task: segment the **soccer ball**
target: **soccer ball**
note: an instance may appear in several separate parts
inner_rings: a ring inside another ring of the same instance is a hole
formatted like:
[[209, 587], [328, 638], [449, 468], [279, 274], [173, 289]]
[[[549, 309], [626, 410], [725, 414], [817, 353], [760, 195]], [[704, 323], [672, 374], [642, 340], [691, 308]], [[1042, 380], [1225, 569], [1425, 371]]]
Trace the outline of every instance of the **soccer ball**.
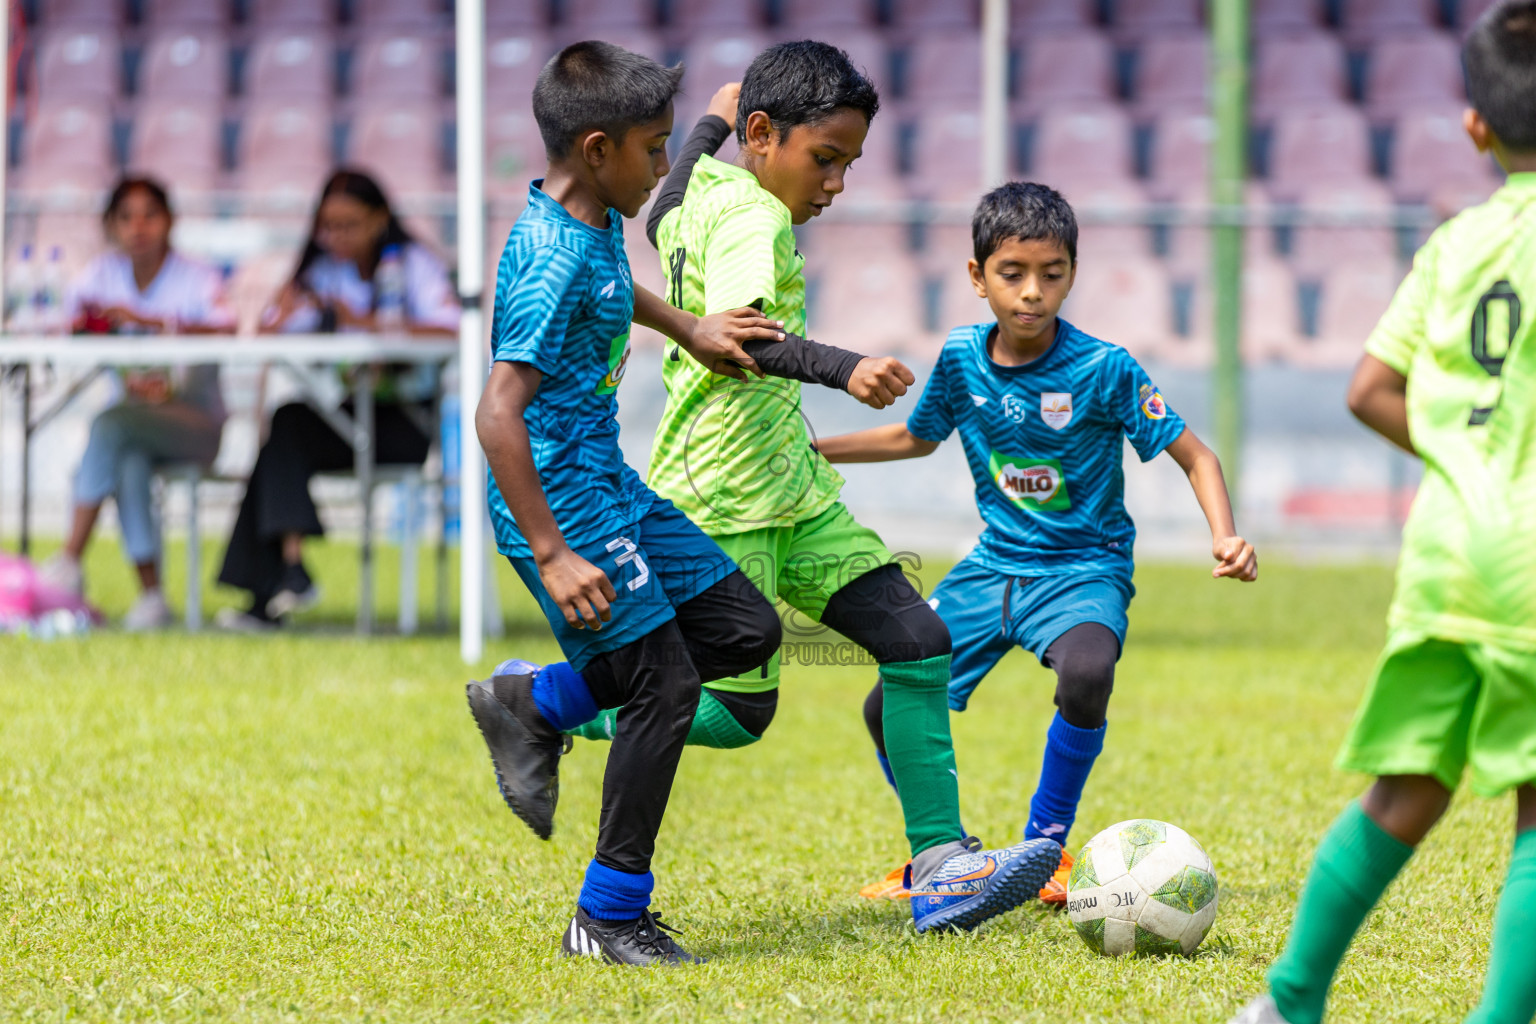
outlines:
[[1085, 845], [1075, 861], [1068, 885], [1068, 914], [1077, 932], [1090, 948], [1104, 956], [1191, 954], [1207, 936], [1217, 913], [1218, 883], [1211, 861], [1199, 843], [1182, 829], [1158, 820], [1140, 819], [1121, 822], [1100, 832]]

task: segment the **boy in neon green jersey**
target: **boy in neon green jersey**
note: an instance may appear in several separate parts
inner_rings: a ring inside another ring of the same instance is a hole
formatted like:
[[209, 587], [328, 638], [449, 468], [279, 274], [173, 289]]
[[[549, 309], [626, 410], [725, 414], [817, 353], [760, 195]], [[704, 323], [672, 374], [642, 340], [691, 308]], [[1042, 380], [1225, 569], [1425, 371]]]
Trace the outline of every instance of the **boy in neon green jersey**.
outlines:
[[1351, 387], [1349, 407], [1368, 426], [1424, 461], [1425, 475], [1405, 530], [1387, 644], [1340, 758], [1340, 767], [1379, 776], [1360, 802], [1344, 811], [1323, 840], [1303, 891], [1287, 947], [1269, 974], [1270, 992], [1245, 1007], [1233, 1024], [1316, 1024], [1322, 1019], [1328, 987], [1356, 929], [1445, 809], [1469, 763], [1474, 791], [1487, 797], [1513, 789], [1517, 792], [1516, 837], [1506, 885], [1498, 905], [1486, 985], [1480, 1004], [1467, 1020], [1476, 1024], [1528, 1024], [1536, 1015], [1536, 582], [1536, 551], [1531, 524], [1536, 502], [1536, 253], [1536, 0], [1503, 0], [1482, 17], [1469, 34], [1462, 50], [1469, 98], [1465, 128], [1479, 151], [1491, 151], [1510, 176], [1490, 201], [1461, 214], [1434, 232], [1369, 341]]

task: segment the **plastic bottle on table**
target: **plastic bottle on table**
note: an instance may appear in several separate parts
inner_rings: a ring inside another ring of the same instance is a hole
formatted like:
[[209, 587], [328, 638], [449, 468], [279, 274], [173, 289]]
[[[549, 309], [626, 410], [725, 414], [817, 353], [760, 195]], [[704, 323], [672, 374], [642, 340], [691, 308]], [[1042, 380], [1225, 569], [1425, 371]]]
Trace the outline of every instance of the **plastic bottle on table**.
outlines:
[[385, 246], [374, 276], [375, 298], [375, 318], [378, 331], [385, 333], [402, 333], [406, 326], [406, 314], [405, 276], [402, 251], [398, 245]]
[[7, 279], [6, 314], [9, 330], [16, 334], [28, 334], [36, 329], [33, 313], [34, 281], [35, 277], [31, 245], [26, 245], [21, 248], [19, 260], [13, 265]]

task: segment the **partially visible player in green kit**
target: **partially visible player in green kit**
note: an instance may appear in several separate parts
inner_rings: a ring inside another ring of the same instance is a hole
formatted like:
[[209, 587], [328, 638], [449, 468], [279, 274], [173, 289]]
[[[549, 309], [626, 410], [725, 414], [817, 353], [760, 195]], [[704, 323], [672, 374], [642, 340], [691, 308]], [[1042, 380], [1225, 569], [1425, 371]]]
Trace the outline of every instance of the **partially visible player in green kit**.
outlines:
[[1351, 386], [1349, 407], [1365, 424], [1424, 461], [1424, 478], [1406, 525], [1387, 643], [1339, 761], [1342, 768], [1378, 776], [1366, 795], [1338, 818], [1318, 848], [1285, 951], [1269, 973], [1270, 991], [1243, 1010], [1233, 1024], [1318, 1024], [1335, 971], [1359, 926], [1444, 810], [1469, 764], [1473, 791], [1485, 797], [1517, 791], [1516, 835], [1505, 887], [1498, 904], [1485, 989], [1471, 1024], [1529, 1024], [1536, 1015], [1536, 0], [1503, 0], [1476, 22], [1463, 47], [1469, 101], [1464, 124], [1478, 151], [1493, 153], [1510, 177], [1488, 202], [1460, 214], [1431, 235], [1367, 345]]
[[[915, 379], [893, 358], [871, 358], [795, 338], [790, 348], [805, 355], [798, 367], [772, 366], [777, 377], [742, 381], [692, 369], [671, 351], [663, 363], [668, 400], [652, 451], [648, 480], [722, 547], [761, 590], [856, 643], [877, 661], [883, 691], [886, 749], [913, 857], [907, 874], [918, 931], [968, 928], [1036, 896], [1061, 861], [1059, 844], [1039, 838], [999, 850], [985, 850], [962, 830], [947, 699], [951, 654], [950, 633], [874, 532], [858, 524], [839, 499], [843, 479], [813, 447], [800, 410], [800, 381], [840, 388], [878, 409], [890, 405]], [[803, 40], [770, 47], [753, 60], [740, 85], [739, 104], [724, 102], [694, 130], [658, 198], [648, 226], [670, 280], [669, 302], [688, 311], [754, 305], [794, 337], [805, 332], [805, 285], [792, 227], [816, 216], [843, 191], [847, 169], [859, 155], [879, 102], [874, 86], [836, 46]], [[777, 707], [778, 654], [754, 673], [711, 682], [702, 695], [688, 743], [717, 747], [742, 747], [761, 738]], [[742, 151], [735, 164], [711, 157], [730, 131], [732, 120]], [[602, 739], [612, 729], [607, 711], [577, 734]], [[784, 357], [783, 343], [752, 354], [759, 361]]]

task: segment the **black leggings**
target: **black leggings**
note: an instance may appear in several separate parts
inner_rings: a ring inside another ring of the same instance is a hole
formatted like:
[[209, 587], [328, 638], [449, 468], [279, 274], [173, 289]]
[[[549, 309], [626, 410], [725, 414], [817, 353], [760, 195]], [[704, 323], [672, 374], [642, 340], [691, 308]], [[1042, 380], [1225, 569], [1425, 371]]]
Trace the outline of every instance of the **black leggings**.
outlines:
[[[1113, 689], [1115, 665], [1120, 653], [1119, 640], [1113, 631], [1098, 623], [1084, 623], [1070, 628], [1050, 645], [1041, 661], [1058, 675], [1054, 702], [1069, 725], [1085, 729], [1095, 729], [1104, 724], [1109, 700]], [[865, 722], [878, 751], [884, 754], [883, 731], [883, 696], [881, 686], [878, 682], [867, 696], [864, 706]]]
[[600, 708], [620, 707], [617, 730], [606, 765], [596, 860], [612, 869], [637, 874], [648, 872], [676, 770], [699, 700], [701, 683], [744, 673], [769, 660], [781, 642], [781, 625], [772, 607], [754, 585], [738, 570], [675, 609], [675, 618], [633, 643], [595, 657], [582, 672]]

